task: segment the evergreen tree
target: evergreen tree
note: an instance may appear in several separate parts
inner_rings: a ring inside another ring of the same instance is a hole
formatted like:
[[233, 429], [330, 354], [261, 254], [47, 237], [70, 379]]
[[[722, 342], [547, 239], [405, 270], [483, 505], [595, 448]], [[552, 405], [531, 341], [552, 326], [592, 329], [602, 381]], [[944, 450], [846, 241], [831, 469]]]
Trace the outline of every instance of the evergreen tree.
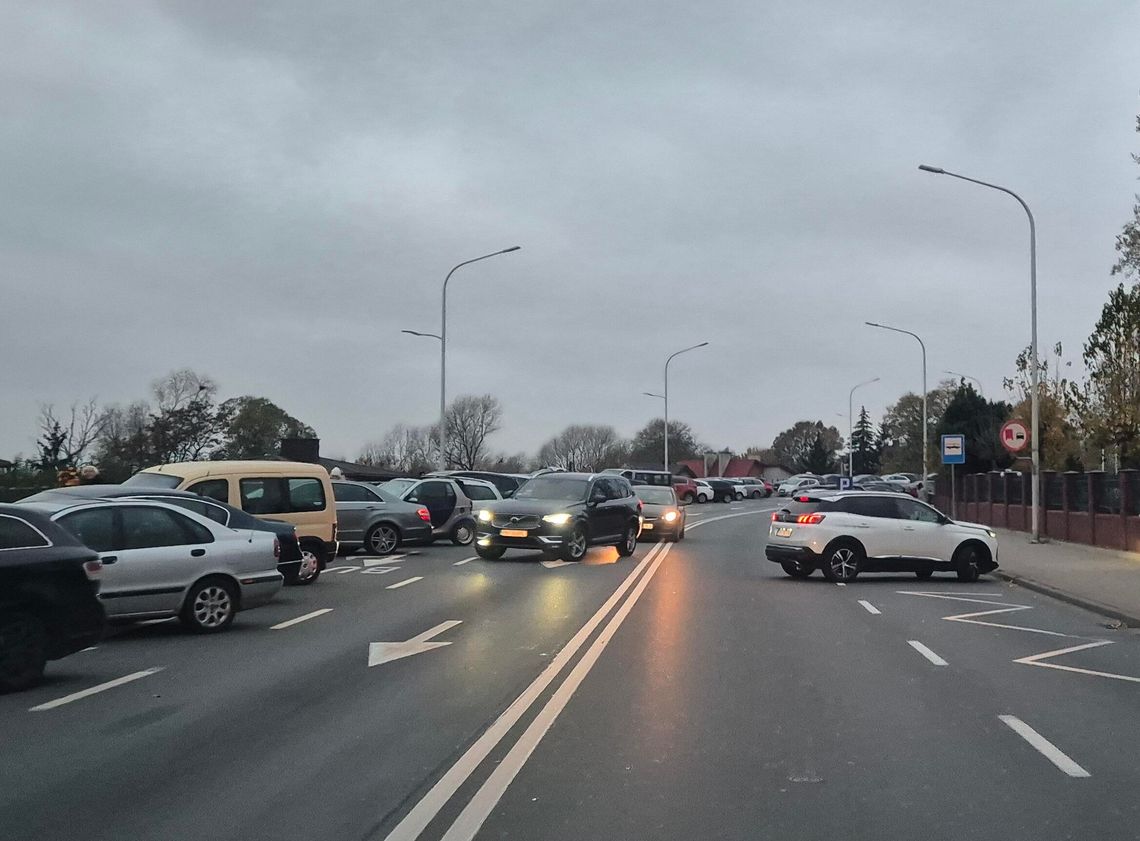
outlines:
[[880, 468], [880, 452], [878, 444], [878, 435], [865, 407], [861, 407], [858, 420], [854, 427], [850, 444], [852, 455], [854, 475], [879, 473]]

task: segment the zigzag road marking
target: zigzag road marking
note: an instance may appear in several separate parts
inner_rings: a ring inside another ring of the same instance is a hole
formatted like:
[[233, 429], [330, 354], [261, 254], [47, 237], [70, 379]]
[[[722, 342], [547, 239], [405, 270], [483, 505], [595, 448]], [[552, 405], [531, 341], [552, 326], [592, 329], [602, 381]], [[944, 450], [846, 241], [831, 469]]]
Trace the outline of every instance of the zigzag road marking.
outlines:
[[1014, 663], [1029, 665], [1087, 675], [1119, 680], [1136, 683], [1140, 683], [1140, 677], [1131, 676], [1094, 670], [1085, 669], [1053, 663], [1047, 663], [1042, 661], [1078, 651], [1085, 650], [1114, 643], [1106, 639], [1081, 645], [1052, 651], [1014, 660]]

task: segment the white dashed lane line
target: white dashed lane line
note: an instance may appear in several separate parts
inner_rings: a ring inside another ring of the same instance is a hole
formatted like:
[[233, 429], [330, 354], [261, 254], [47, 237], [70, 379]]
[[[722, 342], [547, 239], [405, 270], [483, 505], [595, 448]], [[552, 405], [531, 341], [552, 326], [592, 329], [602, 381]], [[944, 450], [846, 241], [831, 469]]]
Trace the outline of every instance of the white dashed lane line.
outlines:
[[91, 696], [149, 676], [161, 671], [165, 667], [154, 667], [145, 670], [133, 673], [45, 703], [29, 708], [29, 711], [36, 712], [50, 710]]
[[928, 647], [916, 640], [908, 640], [908, 644], [922, 655], [929, 661], [936, 666], [947, 666], [948, 662], [943, 659]]
[[320, 609], [303, 615], [290, 620], [284, 621], [275, 625], [271, 626], [270, 630], [281, 630], [306, 621], [323, 615], [332, 612], [333, 609], [328, 608], [326, 609]]
[[452, 565], [456, 566], [460, 566], [468, 563], [477, 559], [477, 556], [466, 558], [456, 562]]
[[418, 581], [422, 580], [423, 576], [415, 576], [392, 584], [387, 586], [386, 589], [396, 589]]
[[869, 613], [873, 615], [880, 615], [882, 612], [869, 602], [865, 600], [858, 600], [858, 603]]
[[1010, 715], [1000, 715], [999, 719], [1008, 726], [1064, 773], [1071, 777], [1080, 778], [1089, 778], [1091, 774], [1059, 749], [1055, 745], [1017, 717]]

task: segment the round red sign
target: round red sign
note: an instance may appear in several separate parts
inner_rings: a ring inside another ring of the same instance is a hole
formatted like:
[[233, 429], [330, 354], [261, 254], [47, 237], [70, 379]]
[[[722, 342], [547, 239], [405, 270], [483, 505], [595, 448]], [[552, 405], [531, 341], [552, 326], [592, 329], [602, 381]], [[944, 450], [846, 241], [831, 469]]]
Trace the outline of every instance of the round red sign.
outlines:
[[1011, 452], [1019, 452], [1029, 445], [1029, 432], [1024, 423], [1019, 420], [1008, 420], [1000, 429], [1000, 440], [1003, 446]]

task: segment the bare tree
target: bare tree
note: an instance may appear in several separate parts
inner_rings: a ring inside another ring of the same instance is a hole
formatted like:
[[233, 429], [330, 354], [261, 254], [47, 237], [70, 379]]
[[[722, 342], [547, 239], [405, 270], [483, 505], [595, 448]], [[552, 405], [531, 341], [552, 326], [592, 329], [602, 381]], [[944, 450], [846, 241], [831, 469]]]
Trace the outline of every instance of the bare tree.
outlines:
[[576, 424], [567, 427], [558, 435], [546, 442], [539, 451], [538, 458], [543, 465], [562, 467], [568, 469], [588, 471], [596, 471], [608, 466], [619, 466], [609, 464], [623, 443], [612, 426], [605, 425]]
[[[446, 414], [447, 432], [447, 451], [446, 458], [448, 466], [463, 469], [473, 469], [485, 460], [486, 448], [486, 438], [500, 428], [502, 411], [498, 400], [493, 395], [486, 394], [479, 396], [469, 395], [456, 398], [449, 407]], [[438, 431], [433, 436], [438, 442]]]
[[362, 464], [383, 466], [398, 472], [417, 474], [432, 469], [436, 448], [432, 435], [434, 429], [430, 427], [407, 426], [398, 424], [386, 433], [380, 440], [366, 445], [359, 457]]
[[196, 400], [205, 399], [212, 402], [217, 392], [217, 385], [213, 380], [190, 369], [186, 368], [174, 371], [159, 379], [152, 382], [151, 387], [159, 413], [183, 409]]
[[45, 458], [56, 461], [60, 465], [78, 465], [99, 436], [107, 420], [107, 412], [99, 408], [95, 398], [91, 398], [84, 404], [72, 403], [66, 416], [57, 416], [53, 403], [41, 406], [39, 420], [41, 435], [41, 449], [47, 441], [47, 449], [54, 452], [44, 454]]

